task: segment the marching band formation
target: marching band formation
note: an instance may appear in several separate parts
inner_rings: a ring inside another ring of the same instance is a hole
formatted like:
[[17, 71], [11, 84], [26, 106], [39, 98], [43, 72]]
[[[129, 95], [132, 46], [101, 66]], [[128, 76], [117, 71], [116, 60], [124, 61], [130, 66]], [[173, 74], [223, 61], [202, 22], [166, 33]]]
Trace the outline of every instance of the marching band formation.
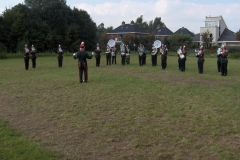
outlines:
[[[85, 47], [84, 42], [82, 42], [78, 51], [72, 55], [74, 59], [78, 59], [79, 79], [80, 83], [84, 82], [88, 82], [88, 72], [87, 59], [91, 59], [95, 56], [96, 63], [96, 67], [100, 67], [101, 54], [101, 50], [97, 42], [96, 48], [91, 56], [85, 51]], [[157, 61], [158, 53], [161, 57], [161, 64], [162, 70], [165, 70], [167, 66], [167, 54], [168, 50], [166, 45], [162, 44], [160, 40], [156, 40], [152, 46], [151, 57], [152, 66], [157, 66]], [[222, 45], [217, 51], [217, 69], [221, 74], [221, 76], [227, 76], [228, 52], [225, 45]], [[115, 46], [115, 41], [111, 39], [107, 43], [105, 51], [106, 57], [106, 65], [116, 64], [117, 50]], [[28, 48], [26, 44], [24, 47], [24, 57], [25, 69], [28, 70], [29, 66], [29, 59], [33, 60], [32, 61], [32, 67], [36, 69], [36, 51], [33, 44], [31, 47], [31, 53]], [[183, 73], [186, 69], [186, 65], [185, 67], [186, 61], [187, 52], [185, 46], [181, 46], [177, 51], [178, 61], [178, 69]], [[120, 44], [121, 60], [121, 65], [129, 65], [130, 63], [131, 52], [128, 46], [123, 43]], [[203, 46], [200, 46], [199, 50], [195, 50], [196, 54], [199, 74], [203, 74], [203, 68], [205, 60], [204, 57], [204, 50]], [[141, 43], [137, 49], [138, 53], [139, 66], [142, 66], [146, 64], [146, 49]], [[57, 51], [58, 57], [58, 67], [62, 68], [63, 56], [63, 51], [60, 44]]]

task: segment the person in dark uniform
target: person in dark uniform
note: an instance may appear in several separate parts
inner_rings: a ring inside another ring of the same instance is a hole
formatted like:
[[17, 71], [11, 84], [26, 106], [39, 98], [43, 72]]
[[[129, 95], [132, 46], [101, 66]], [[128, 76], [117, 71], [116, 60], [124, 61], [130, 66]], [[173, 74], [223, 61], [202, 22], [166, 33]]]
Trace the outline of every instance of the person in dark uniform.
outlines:
[[139, 65], [142, 66], [143, 66], [143, 56], [144, 48], [142, 44], [141, 43], [139, 47], [138, 47], [139, 61]]
[[[90, 56], [85, 50], [85, 46], [83, 41], [80, 45], [80, 48], [78, 52], [77, 53], [76, 57], [78, 60], [79, 77], [79, 82], [82, 83], [83, 81], [87, 83], [88, 81], [88, 72], [87, 59], [92, 59], [93, 55]], [[84, 75], [84, 80], [83, 77], [83, 73]]]
[[142, 57], [142, 64], [145, 65], [146, 65], [146, 60], [147, 54], [146, 56], [147, 52], [146, 49], [143, 45], [144, 51]]
[[161, 65], [163, 70], [165, 70], [167, 66], [167, 50], [166, 45], [162, 44], [161, 50], [162, 48], [161, 61]]
[[26, 44], [25, 43], [24, 50], [24, 58], [25, 70], [28, 70], [29, 66], [29, 50]]
[[99, 45], [99, 44], [98, 42], [95, 50], [96, 55], [95, 53], [96, 65], [96, 67], [99, 67], [100, 65], [100, 61], [101, 57], [100, 53], [101, 55], [101, 51]]
[[197, 52], [196, 56], [198, 59], [198, 70], [201, 75], [203, 72], [203, 67], [205, 59], [204, 60], [204, 55], [203, 46], [201, 46], [198, 53]]
[[120, 46], [121, 56], [121, 64], [124, 65], [126, 64], [126, 54], [127, 50], [126, 45], [122, 42]]
[[36, 55], [36, 51], [34, 45], [32, 45], [31, 48], [31, 56], [32, 64], [32, 68], [36, 68], [36, 57], [37, 59]]
[[126, 64], [130, 64], [130, 56], [131, 52], [127, 44], [126, 47]]
[[156, 66], [157, 64], [157, 57], [158, 51], [159, 49], [153, 46], [152, 49], [151, 57], [152, 65], [152, 66]]
[[109, 45], [107, 43], [106, 52], [105, 50], [106, 56], [106, 65], [111, 65], [111, 49]]
[[218, 72], [221, 72], [221, 62], [222, 54], [221, 53], [222, 47], [218, 49], [217, 58], [217, 66]]
[[116, 64], [116, 60], [117, 50], [115, 46], [113, 46], [111, 50], [111, 52], [112, 64]]
[[228, 58], [228, 52], [225, 45], [223, 45], [221, 52], [222, 53], [221, 60], [221, 76], [227, 76], [227, 72]]
[[181, 68], [181, 70], [183, 73], [186, 69], [186, 65], [185, 67], [186, 61], [186, 57], [187, 53], [186, 48], [184, 45], [182, 49], [182, 54], [183, 58], [180, 57], [180, 61], [181, 65], [180, 64]]
[[59, 68], [62, 68], [63, 56], [63, 51], [61, 47], [61, 44], [60, 46], [59, 44], [57, 53], [58, 55], [58, 64]]
[[182, 47], [181, 45], [177, 52], [178, 60], [178, 67], [181, 72], [181, 67], [182, 69], [181, 64], [181, 60], [180, 56], [182, 53]]

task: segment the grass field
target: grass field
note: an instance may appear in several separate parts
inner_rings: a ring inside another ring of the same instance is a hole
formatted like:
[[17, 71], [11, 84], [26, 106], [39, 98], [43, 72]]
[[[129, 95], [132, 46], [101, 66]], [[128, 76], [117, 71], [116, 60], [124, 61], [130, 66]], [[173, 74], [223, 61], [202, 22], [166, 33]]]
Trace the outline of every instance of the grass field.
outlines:
[[[133, 159], [151, 160], [160, 159], [220, 159], [225, 160], [240, 159], [240, 60], [229, 59], [228, 76], [224, 77], [217, 71], [216, 58], [205, 58], [204, 73], [199, 75], [197, 68], [197, 58], [193, 56], [187, 57], [186, 72], [179, 72], [177, 64], [177, 56], [168, 56], [167, 70], [162, 70], [160, 66], [160, 57], [158, 57], [158, 64], [155, 68], [151, 66], [150, 56], [148, 54], [146, 66], [139, 67], [137, 55], [133, 54], [131, 58], [131, 65], [122, 66], [120, 62], [120, 56], [118, 56], [116, 65], [106, 66], [105, 56], [102, 56], [100, 67], [95, 67], [95, 59], [88, 60], [89, 70], [89, 82], [80, 84], [78, 78], [77, 61], [70, 56], [65, 56], [63, 62], [63, 68], [57, 68], [57, 57], [38, 57], [36, 69], [24, 70], [23, 59], [12, 59], [0, 60], [0, 87], [1, 91], [0, 100], [0, 120], [5, 121], [0, 124], [0, 130], [7, 131], [12, 128], [8, 135], [17, 132], [22, 133], [17, 136], [25, 141], [31, 141], [28, 146], [19, 144], [20, 152], [16, 152], [13, 147], [11, 138], [3, 138], [5, 145], [0, 145], [0, 160], [9, 157], [8, 159], [36, 159], [39, 154], [45, 159], [98, 159], [102, 160]], [[33, 155], [24, 149], [29, 147], [30, 149], [38, 147], [43, 148]], [[11, 157], [12, 153], [16, 157]], [[26, 158], [16, 158], [22, 156]]]

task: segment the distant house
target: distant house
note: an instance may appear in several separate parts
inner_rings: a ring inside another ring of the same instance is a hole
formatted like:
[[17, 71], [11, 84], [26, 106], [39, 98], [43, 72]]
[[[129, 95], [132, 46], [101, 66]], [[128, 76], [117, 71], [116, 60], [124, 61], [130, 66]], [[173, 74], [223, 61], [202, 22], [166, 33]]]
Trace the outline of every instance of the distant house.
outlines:
[[[237, 40], [234, 32], [228, 29], [228, 28], [222, 16], [213, 17], [209, 16], [208, 18], [206, 15], [206, 20], [204, 21], [205, 23], [205, 27], [200, 27], [200, 35], [205, 32], [209, 31], [210, 33], [209, 37], [212, 37], [213, 38], [212, 42], [213, 44], [217, 44], [222, 45], [222, 44], [230, 46], [233, 45], [239, 45], [240, 41]], [[202, 44], [201, 40], [201, 36], [199, 36], [199, 40]]]
[[134, 22], [135, 21], [131, 21], [131, 23], [129, 24], [125, 24], [124, 20], [121, 25], [113, 30], [107, 33], [109, 39], [114, 39], [116, 41], [121, 41], [124, 35], [127, 34], [132, 34], [134, 36], [146, 35], [150, 34], [146, 32], [137, 26]]
[[173, 35], [173, 32], [171, 30], [164, 26], [159, 26], [151, 32], [151, 35], [154, 35], [155, 39], [163, 40], [165, 37], [168, 37]]
[[186, 35], [190, 35], [192, 37], [196, 36], [193, 34], [195, 33], [190, 32], [187, 28], [183, 27], [181, 28], [180, 28], [175, 32], [172, 34], [177, 34], [184, 35], [182, 34]]

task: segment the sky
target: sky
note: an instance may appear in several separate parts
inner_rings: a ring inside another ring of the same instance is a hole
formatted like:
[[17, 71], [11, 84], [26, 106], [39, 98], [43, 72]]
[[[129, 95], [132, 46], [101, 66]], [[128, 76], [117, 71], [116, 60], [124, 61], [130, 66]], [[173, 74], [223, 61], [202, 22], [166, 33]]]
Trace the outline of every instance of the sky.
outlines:
[[[114, 28], [119, 27], [124, 20], [126, 24], [129, 24], [133, 19], [134, 23], [138, 17], [143, 16], [143, 21], [149, 23], [149, 21], [153, 20], [157, 17], [161, 17], [162, 22], [166, 25], [167, 28], [174, 32], [180, 28], [184, 27], [195, 34], [200, 32], [200, 27], [204, 27], [204, 23], [206, 16], [210, 16], [214, 17], [218, 16], [222, 16], [228, 28], [234, 32], [240, 30], [240, 0], [100, 0], [66, 0], [67, 5], [72, 8], [76, 8], [81, 9], [87, 11], [90, 16], [97, 26], [103, 23], [105, 28], [112, 26]], [[7, 7], [9, 9], [20, 3], [24, 4], [24, 0], [0, 0], [0, 15]]]

